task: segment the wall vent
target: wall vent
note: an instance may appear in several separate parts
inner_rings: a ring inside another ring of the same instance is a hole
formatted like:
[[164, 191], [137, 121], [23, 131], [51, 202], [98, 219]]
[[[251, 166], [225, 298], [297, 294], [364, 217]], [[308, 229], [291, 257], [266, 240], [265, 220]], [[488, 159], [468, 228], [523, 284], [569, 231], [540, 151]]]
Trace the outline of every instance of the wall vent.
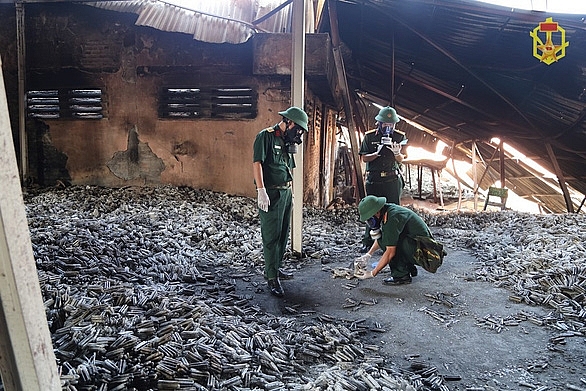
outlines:
[[32, 90], [27, 92], [27, 112], [29, 118], [50, 119], [66, 118], [75, 119], [102, 119], [104, 116], [104, 109], [102, 97], [102, 91], [99, 89], [82, 89], [60, 90]]
[[234, 119], [252, 119], [256, 117], [257, 113], [257, 95], [251, 88], [245, 87], [224, 87], [222, 88], [164, 88], [161, 95], [159, 107], [159, 117], [168, 119], [191, 118], [211, 118]]

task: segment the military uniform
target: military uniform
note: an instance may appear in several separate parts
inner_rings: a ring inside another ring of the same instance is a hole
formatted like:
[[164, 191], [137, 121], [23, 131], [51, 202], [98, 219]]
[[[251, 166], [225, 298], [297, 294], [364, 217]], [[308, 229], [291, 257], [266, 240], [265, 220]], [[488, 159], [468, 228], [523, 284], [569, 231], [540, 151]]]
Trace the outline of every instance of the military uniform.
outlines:
[[381, 221], [381, 238], [377, 240], [379, 245], [384, 252], [387, 246], [396, 246], [396, 253], [389, 265], [391, 269], [391, 277], [399, 279], [409, 277], [411, 270], [414, 268], [415, 262], [414, 258], [417, 245], [415, 237], [420, 236], [432, 237], [430, 230], [422, 218], [410, 209], [390, 203], [384, 204], [388, 208], [383, 215]]
[[[388, 202], [399, 205], [404, 183], [401, 173], [401, 165], [396, 161], [394, 153], [385, 147], [381, 151], [381, 156], [369, 162], [366, 162], [366, 177], [365, 186], [367, 195], [373, 195], [386, 198]], [[359, 154], [362, 155], [371, 154], [376, 152], [381, 141], [382, 135], [376, 128], [367, 132], [362, 142]], [[390, 136], [393, 142], [399, 143], [405, 139], [405, 133], [395, 129]], [[373, 243], [370, 233], [370, 229], [367, 226], [362, 242], [364, 246], [369, 248]]]
[[292, 192], [291, 188], [292, 174], [291, 170], [296, 166], [293, 155], [288, 152], [283, 138], [275, 135], [279, 128], [276, 124], [274, 127], [264, 129], [257, 134], [253, 146], [253, 162], [262, 162], [262, 168], [265, 188], [270, 199], [270, 205], [267, 212], [259, 210], [263, 248], [263, 252], [265, 260], [265, 276], [268, 280], [277, 278], [282, 262], [288, 240], [292, 207]]

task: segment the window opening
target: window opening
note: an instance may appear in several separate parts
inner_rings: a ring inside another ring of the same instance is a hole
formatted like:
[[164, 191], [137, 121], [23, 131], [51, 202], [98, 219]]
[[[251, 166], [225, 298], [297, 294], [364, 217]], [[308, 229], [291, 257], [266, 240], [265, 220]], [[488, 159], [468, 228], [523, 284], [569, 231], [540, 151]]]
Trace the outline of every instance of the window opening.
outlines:
[[69, 91], [68, 106], [70, 117], [78, 119], [103, 119], [102, 93], [100, 89], [75, 89]]
[[34, 90], [32, 91], [28, 91], [27, 96], [27, 101], [28, 115], [30, 118], [51, 119], [59, 118], [60, 114], [59, 95], [57, 90]]
[[201, 97], [201, 90], [196, 88], [169, 88], [164, 91], [159, 111], [159, 116], [162, 118], [186, 118], [201, 117], [201, 107], [200, 103]]
[[212, 117], [235, 118], [252, 118], [256, 117], [256, 101], [253, 90], [249, 88], [219, 88], [212, 91]]
[[233, 87], [229, 88], [213, 88], [209, 89], [191, 88], [167, 88], [163, 89], [160, 101], [159, 110], [159, 118], [216, 118], [249, 119], [255, 118], [257, 114], [257, 98], [255, 93], [251, 88], [243, 87]]
[[70, 90], [32, 90], [27, 92], [27, 105], [28, 117], [32, 118], [47, 119], [67, 118], [78, 119], [103, 119], [103, 110], [102, 91], [99, 89], [72, 89]]

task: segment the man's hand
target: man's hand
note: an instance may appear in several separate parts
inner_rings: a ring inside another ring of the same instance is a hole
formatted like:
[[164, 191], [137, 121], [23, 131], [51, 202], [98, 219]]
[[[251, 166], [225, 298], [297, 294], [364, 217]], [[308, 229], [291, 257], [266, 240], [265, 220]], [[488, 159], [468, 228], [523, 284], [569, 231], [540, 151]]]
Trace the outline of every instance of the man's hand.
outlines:
[[260, 209], [265, 212], [268, 212], [268, 209], [270, 204], [270, 200], [265, 188], [258, 188], [257, 191], [257, 200], [259, 209]]
[[398, 155], [401, 154], [401, 146], [399, 143], [393, 142], [389, 145], [389, 149], [393, 152], [394, 155]]

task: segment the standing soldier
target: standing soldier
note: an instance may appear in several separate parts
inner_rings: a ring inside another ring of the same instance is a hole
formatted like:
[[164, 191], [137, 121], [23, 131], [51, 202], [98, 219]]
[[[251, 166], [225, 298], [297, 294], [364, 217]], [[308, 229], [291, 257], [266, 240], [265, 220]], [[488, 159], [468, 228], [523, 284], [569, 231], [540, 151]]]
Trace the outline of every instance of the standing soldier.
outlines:
[[[404, 184], [400, 169], [400, 164], [405, 157], [401, 152], [401, 144], [406, 142], [405, 134], [394, 127], [400, 120], [394, 108], [387, 106], [381, 109], [375, 119], [377, 128], [366, 132], [359, 152], [362, 162], [366, 163], [366, 194], [386, 198], [387, 202], [399, 205]], [[362, 241], [361, 253], [366, 253], [375, 242], [370, 233], [371, 231], [367, 226]]]
[[292, 192], [291, 188], [292, 170], [295, 166], [294, 155], [297, 151], [297, 145], [302, 143], [302, 134], [308, 130], [308, 116], [302, 109], [293, 106], [279, 113], [283, 118], [278, 124], [260, 131], [256, 136], [253, 147], [253, 167], [254, 181], [256, 186], [265, 266], [264, 273], [270, 292], [277, 297], [284, 297], [284, 292], [280, 279], [292, 278], [291, 274], [287, 273], [281, 269], [282, 263], [288, 240], [292, 207]]

